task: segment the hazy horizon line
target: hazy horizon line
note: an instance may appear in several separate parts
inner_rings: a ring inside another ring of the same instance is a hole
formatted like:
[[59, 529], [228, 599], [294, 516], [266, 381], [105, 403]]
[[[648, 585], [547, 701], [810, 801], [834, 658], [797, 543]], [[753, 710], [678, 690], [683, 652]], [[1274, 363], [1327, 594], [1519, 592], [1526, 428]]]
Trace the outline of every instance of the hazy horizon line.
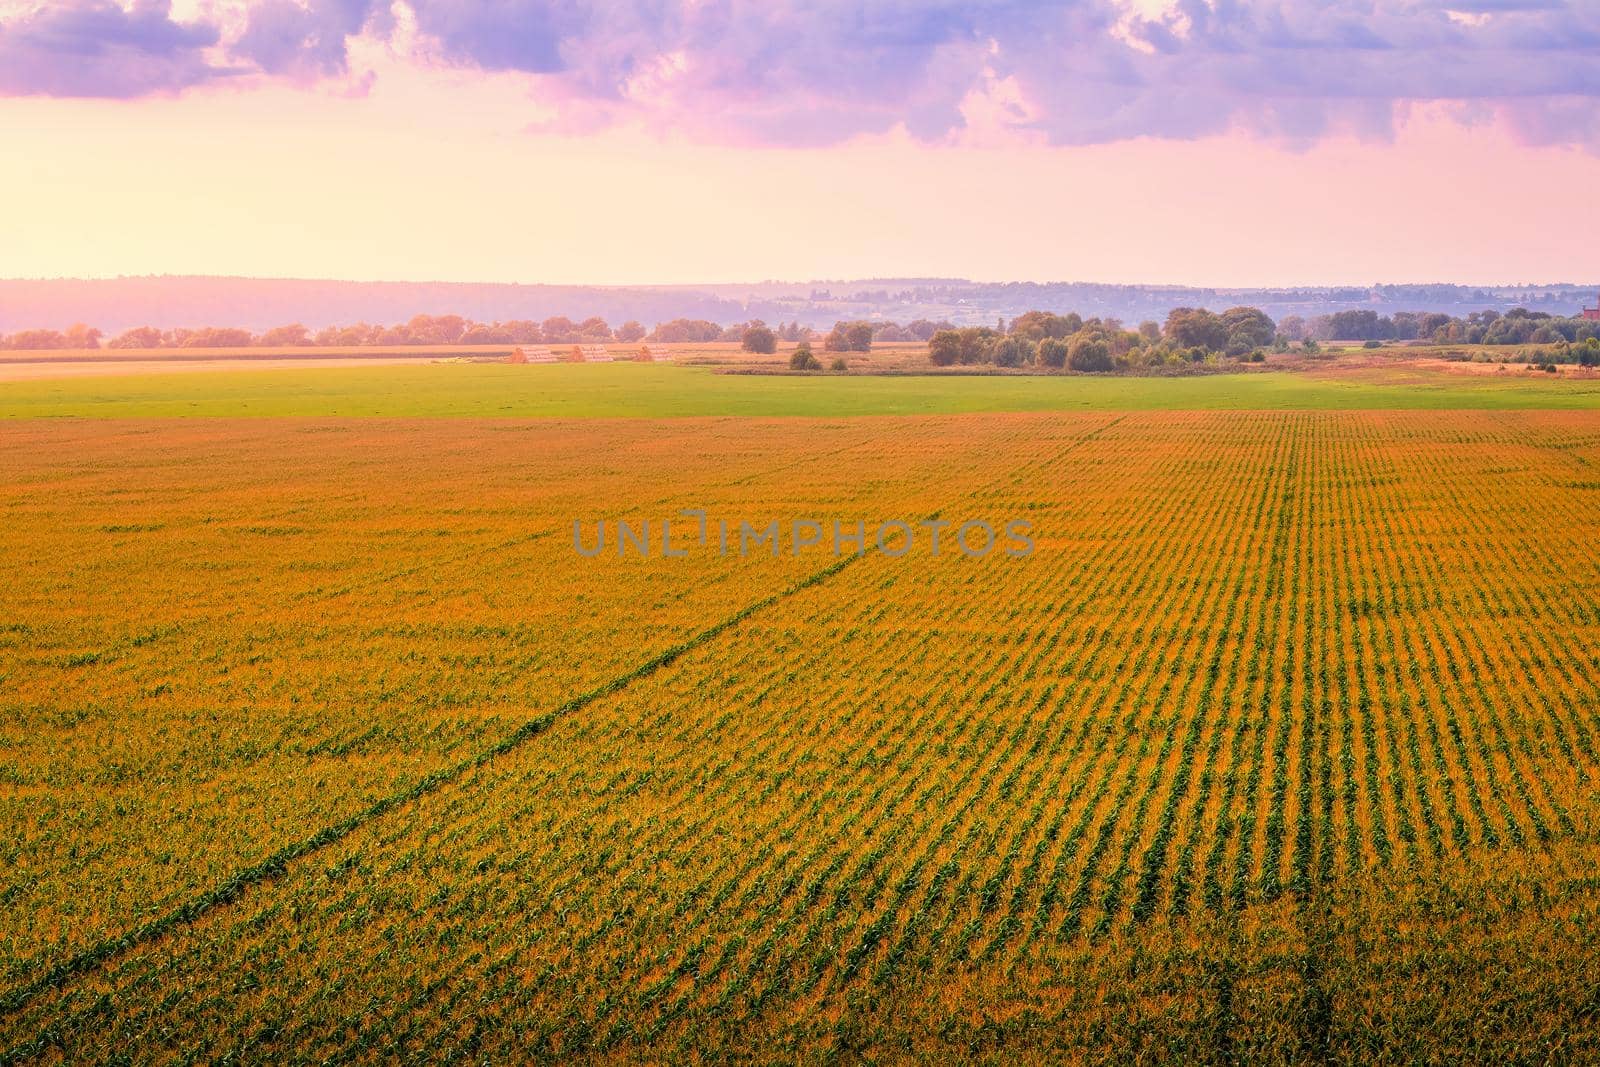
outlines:
[[1456, 280], [1436, 278], [1417, 280], [1255, 282], [1219, 282], [1137, 281], [1093, 279], [988, 278], [947, 275], [883, 275], [821, 278], [703, 279], [692, 281], [528, 281], [487, 278], [347, 277], [304, 275], [257, 275], [197, 272], [152, 272], [138, 274], [0, 275], [0, 283], [29, 282], [86, 282], [159, 279], [203, 279], [212, 281], [330, 283], [365, 285], [496, 285], [532, 288], [651, 289], [688, 289], [731, 286], [794, 286], [885, 283], [1069, 286], [1103, 286], [1157, 289], [1237, 290], [1291, 291], [1301, 289], [1359, 288], [1441, 285], [1486, 289], [1535, 289], [1596, 287], [1600, 281], [1502, 281]]

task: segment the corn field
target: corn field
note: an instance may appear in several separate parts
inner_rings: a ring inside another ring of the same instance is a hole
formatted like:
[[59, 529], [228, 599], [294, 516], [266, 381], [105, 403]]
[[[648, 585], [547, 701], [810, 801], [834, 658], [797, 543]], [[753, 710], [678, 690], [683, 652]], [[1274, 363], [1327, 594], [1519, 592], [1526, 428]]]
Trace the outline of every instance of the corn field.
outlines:
[[[0, 849], [0, 1060], [9, 1061], [668, 1060], [1495, 1062], [1600, 1059], [1600, 797], [1600, 427], [1584, 412], [1195, 412], [785, 420], [28, 422], [0, 429]], [[1028, 519], [1033, 555], [723, 554], [693, 543], [683, 558], [574, 554], [573, 519], [676, 517], [683, 508], [749, 519]]]

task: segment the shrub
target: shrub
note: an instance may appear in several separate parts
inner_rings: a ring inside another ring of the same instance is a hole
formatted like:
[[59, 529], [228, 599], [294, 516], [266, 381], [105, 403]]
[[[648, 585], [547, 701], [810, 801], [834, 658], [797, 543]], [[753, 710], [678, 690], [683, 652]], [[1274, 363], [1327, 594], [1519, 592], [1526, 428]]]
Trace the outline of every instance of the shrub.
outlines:
[[848, 362], [841, 356], [836, 356], [832, 361], [830, 366], [833, 371], [840, 372], [844, 372], [848, 370]]
[[821, 370], [821, 364], [812, 351], [808, 342], [802, 342], [791, 355], [789, 365], [791, 370], [802, 371]]
[[1369, 340], [1364, 342], [1363, 347], [1365, 349], [1378, 349], [1383, 347], [1383, 342], [1376, 340]]
[[771, 354], [777, 351], [777, 339], [774, 332], [763, 324], [757, 323], [746, 328], [742, 333], [741, 342], [744, 351], [759, 354]]

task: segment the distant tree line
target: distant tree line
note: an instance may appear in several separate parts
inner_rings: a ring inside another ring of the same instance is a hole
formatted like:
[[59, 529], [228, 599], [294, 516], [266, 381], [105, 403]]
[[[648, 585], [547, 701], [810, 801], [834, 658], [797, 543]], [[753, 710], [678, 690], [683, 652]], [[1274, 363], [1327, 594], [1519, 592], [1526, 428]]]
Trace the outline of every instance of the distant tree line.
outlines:
[[[418, 315], [403, 324], [389, 326], [360, 323], [344, 326], [331, 326], [315, 332], [298, 323], [276, 327], [257, 334], [245, 329], [212, 327], [163, 329], [147, 326], [130, 329], [107, 340], [102, 331], [78, 323], [65, 331], [38, 329], [0, 336], [0, 349], [116, 349], [466, 345], [634, 343], [645, 340], [662, 343], [741, 342], [750, 322], [727, 326], [704, 320], [676, 319], [649, 330], [635, 320], [614, 328], [599, 316], [577, 321], [559, 315], [541, 321], [513, 320], [481, 323], [456, 315]], [[811, 338], [815, 332], [796, 322], [772, 328], [775, 339], [794, 342]]]
[[651, 331], [633, 320], [614, 328], [599, 316], [577, 321], [559, 315], [541, 321], [513, 320], [482, 323], [457, 315], [423, 315], [395, 325], [359, 323], [314, 331], [297, 322], [255, 333], [245, 329], [220, 327], [162, 329], [146, 326], [130, 329], [108, 339], [103, 332], [79, 323], [64, 331], [37, 329], [0, 336], [0, 349], [131, 349], [192, 348], [570, 344], [655, 342], [660, 343], [765, 343], [763, 331], [770, 332], [775, 343], [821, 342], [826, 351], [868, 352], [873, 342], [927, 341], [937, 330], [951, 325], [921, 319], [903, 326], [893, 322], [839, 322], [826, 334], [795, 322], [769, 326], [760, 320], [724, 325], [706, 320], [681, 318], [657, 324]]
[[389, 326], [360, 323], [312, 331], [298, 322], [255, 333], [240, 328], [133, 328], [109, 339], [99, 330], [80, 323], [63, 330], [33, 329], [0, 336], [0, 349], [114, 349], [632, 343], [737, 343], [754, 352], [774, 352], [779, 343], [819, 342], [824, 352], [865, 353], [876, 343], [926, 341], [933, 362], [942, 366], [983, 364], [999, 366], [1110, 370], [1174, 367], [1229, 358], [1255, 360], [1268, 350], [1285, 351], [1297, 344], [1313, 350], [1319, 342], [1338, 341], [1572, 347], [1575, 352], [1600, 335], [1600, 322], [1516, 308], [1503, 314], [1489, 310], [1458, 317], [1442, 313], [1408, 312], [1381, 315], [1370, 309], [1351, 309], [1307, 319], [1293, 314], [1276, 323], [1256, 307], [1237, 307], [1218, 313], [1202, 308], [1174, 308], [1163, 323], [1145, 322], [1132, 330], [1116, 319], [1033, 311], [993, 327], [957, 327], [948, 322], [838, 322], [826, 333], [792, 322], [771, 326], [759, 320], [727, 325], [699, 319], [675, 319], [648, 329], [632, 319], [613, 329], [602, 317], [477, 322], [459, 315], [418, 315], [403, 323]]
[[1387, 341], [1442, 344], [1541, 346], [1538, 359], [1600, 366], [1600, 322], [1517, 309], [1502, 314], [1488, 310], [1460, 318], [1441, 313], [1399, 313], [1384, 317], [1369, 309], [1352, 309], [1308, 320], [1291, 315], [1276, 323], [1258, 308], [1240, 306], [1218, 313], [1202, 308], [1175, 307], [1161, 324], [1149, 320], [1132, 330], [1116, 319], [1033, 311], [993, 327], [954, 327], [944, 323], [929, 339], [930, 361], [939, 366], [977, 365], [1089, 372], [1170, 370], [1199, 365], [1211, 366], [1228, 359], [1260, 363], [1269, 351], [1319, 351], [1321, 341], [1361, 341], [1373, 346]]
[[930, 360], [937, 366], [990, 365], [1006, 368], [1034, 367], [1090, 373], [1187, 367], [1229, 357], [1260, 361], [1277, 339], [1276, 323], [1256, 307], [1236, 307], [1218, 314], [1204, 308], [1173, 308], [1164, 325], [1150, 320], [1131, 330], [1115, 318], [1084, 318], [1075, 312], [1064, 315], [1043, 311], [1030, 311], [1006, 324], [1002, 321], [993, 327], [940, 328], [929, 339]]
[[1307, 319], [1293, 315], [1285, 317], [1278, 326], [1286, 341], [1417, 341], [1446, 344], [1524, 345], [1531, 344], [1582, 343], [1593, 337], [1600, 337], [1600, 322], [1575, 317], [1569, 318], [1515, 307], [1504, 314], [1491, 310], [1472, 313], [1462, 318], [1442, 313], [1399, 312], [1385, 317], [1370, 309], [1351, 309]]
[[75, 324], [64, 331], [43, 329], [25, 330], [8, 336], [0, 335], [0, 349], [32, 350], [41, 349], [87, 349], [98, 348], [103, 335], [101, 330], [81, 324]]

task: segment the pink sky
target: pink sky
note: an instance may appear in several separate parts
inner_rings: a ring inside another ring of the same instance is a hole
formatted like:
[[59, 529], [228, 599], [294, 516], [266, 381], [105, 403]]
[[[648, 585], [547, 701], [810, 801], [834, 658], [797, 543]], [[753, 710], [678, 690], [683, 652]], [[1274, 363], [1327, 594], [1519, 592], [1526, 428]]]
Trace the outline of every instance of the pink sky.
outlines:
[[329, 78], [249, 78], [116, 100], [39, 94], [0, 97], [7, 163], [0, 171], [0, 277], [167, 273], [624, 284], [917, 275], [1206, 284], [1585, 281], [1600, 277], [1600, 158], [1579, 138], [1534, 137], [1491, 108], [1463, 123], [1460, 104], [1396, 104], [1392, 130], [1339, 121], [1315, 136], [1275, 136], [1243, 112], [1221, 132], [1103, 137], [1104, 144], [1016, 117], [1039, 105], [1005, 79], [960, 100], [960, 128], [915, 137], [900, 123], [799, 148], [690, 123], [664, 123], [658, 110], [599, 118], [523, 73], [397, 59], [393, 37], [382, 45], [354, 43], [346, 69]]

